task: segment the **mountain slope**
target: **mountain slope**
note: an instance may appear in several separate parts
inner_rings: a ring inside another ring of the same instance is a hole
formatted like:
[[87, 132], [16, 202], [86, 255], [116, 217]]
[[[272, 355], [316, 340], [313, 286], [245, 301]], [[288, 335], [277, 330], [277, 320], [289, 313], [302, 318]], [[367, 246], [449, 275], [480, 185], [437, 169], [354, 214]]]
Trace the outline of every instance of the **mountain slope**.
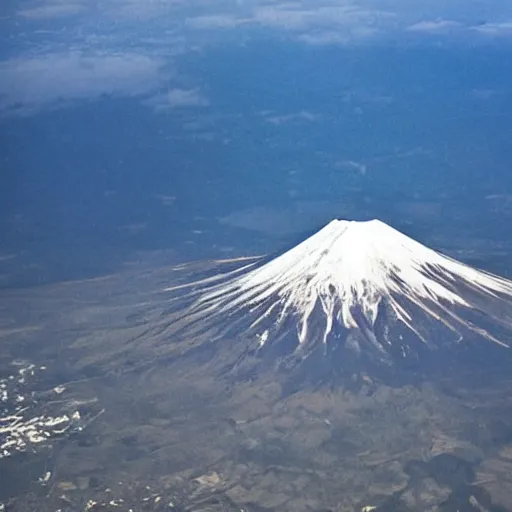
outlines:
[[342, 348], [371, 354], [384, 360], [416, 354], [423, 349], [458, 343], [465, 339], [482, 338], [503, 346], [512, 345], [512, 282], [466, 265], [428, 248], [378, 220], [363, 222], [334, 220], [319, 231], [287, 252], [269, 261], [260, 261], [229, 273], [191, 284], [190, 304], [182, 318], [185, 328], [205, 333], [213, 340], [227, 336], [248, 339], [257, 350], [280, 347], [285, 351], [307, 356], [313, 349], [322, 348], [326, 351]]

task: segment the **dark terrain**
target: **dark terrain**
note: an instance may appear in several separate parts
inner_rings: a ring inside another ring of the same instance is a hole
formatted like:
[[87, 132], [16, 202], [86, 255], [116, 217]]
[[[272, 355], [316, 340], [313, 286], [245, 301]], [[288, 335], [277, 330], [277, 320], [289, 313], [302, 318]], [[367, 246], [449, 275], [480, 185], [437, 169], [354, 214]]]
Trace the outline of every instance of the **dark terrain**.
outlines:
[[[2, 376], [13, 391], [5, 405], [27, 421], [36, 416], [58, 417], [66, 414], [70, 419], [65, 433], [51, 433], [49, 439], [0, 459], [0, 500], [9, 511], [155, 510], [342, 511], [376, 510], [381, 511], [504, 511], [512, 509], [512, 453], [511, 360], [509, 352], [492, 349], [426, 362], [423, 374], [398, 381], [381, 381], [361, 368], [339, 382], [290, 381], [290, 375], [271, 366], [258, 365], [258, 372], [223, 372], [239, 355], [241, 342], [226, 340], [214, 349], [205, 339], [182, 341], [152, 328], [169, 305], [165, 287], [188, 280], [192, 267], [148, 264], [138, 262], [111, 276], [1, 292]], [[16, 382], [22, 368], [31, 368], [21, 383]], [[23, 408], [15, 398], [24, 395]]]

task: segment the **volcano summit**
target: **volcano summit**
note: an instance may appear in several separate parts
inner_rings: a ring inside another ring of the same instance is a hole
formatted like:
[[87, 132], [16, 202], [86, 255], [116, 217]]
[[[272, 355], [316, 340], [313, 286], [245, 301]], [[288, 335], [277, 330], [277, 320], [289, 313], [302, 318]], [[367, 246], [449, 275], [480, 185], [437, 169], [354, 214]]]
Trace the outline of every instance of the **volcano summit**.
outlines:
[[290, 250], [272, 259], [262, 259], [235, 270], [190, 284], [189, 306], [178, 321], [184, 328], [205, 333], [211, 341], [225, 338], [245, 340], [258, 352], [268, 350], [304, 356], [318, 350], [329, 352], [342, 350], [387, 361], [415, 356], [425, 349], [432, 349], [480, 340], [486, 340], [505, 347], [512, 345], [512, 281], [471, 267], [439, 253], [419, 243], [379, 220], [361, 222], [341, 220], [333, 220], [319, 231]]

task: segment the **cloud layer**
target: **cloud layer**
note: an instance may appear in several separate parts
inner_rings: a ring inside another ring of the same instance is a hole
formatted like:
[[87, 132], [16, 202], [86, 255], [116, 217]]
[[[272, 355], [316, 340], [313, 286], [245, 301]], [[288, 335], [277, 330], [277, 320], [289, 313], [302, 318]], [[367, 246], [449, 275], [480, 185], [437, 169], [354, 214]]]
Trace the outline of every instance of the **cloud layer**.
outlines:
[[86, 0], [31, 0], [16, 11], [0, 20], [0, 32], [13, 34], [17, 45], [11, 57], [0, 61], [0, 109], [5, 112], [30, 112], [44, 106], [53, 106], [75, 100], [95, 98], [105, 94], [121, 96], [143, 96], [146, 104], [163, 112], [178, 107], [206, 107], [209, 101], [195, 84], [172, 82], [166, 68], [177, 53], [201, 51], [207, 46], [233, 42], [241, 44], [252, 38], [266, 38], [270, 36], [307, 45], [339, 45], [378, 44], [388, 41], [400, 44], [419, 44], [442, 38], [464, 44], [498, 38], [502, 41], [512, 39], [512, 4], [497, 0], [488, 0], [485, 5], [469, 4], [465, 1], [421, 0], [414, 2], [403, 0]]
[[96, 98], [105, 95], [132, 96], [149, 92], [165, 77], [163, 60], [134, 53], [94, 55], [83, 55], [79, 53], [51, 53], [46, 55], [35, 57], [19, 57], [10, 59], [0, 63], [0, 100], [0, 109], [20, 109], [25, 112], [35, 110], [42, 105], [51, 105], [72, 100]]

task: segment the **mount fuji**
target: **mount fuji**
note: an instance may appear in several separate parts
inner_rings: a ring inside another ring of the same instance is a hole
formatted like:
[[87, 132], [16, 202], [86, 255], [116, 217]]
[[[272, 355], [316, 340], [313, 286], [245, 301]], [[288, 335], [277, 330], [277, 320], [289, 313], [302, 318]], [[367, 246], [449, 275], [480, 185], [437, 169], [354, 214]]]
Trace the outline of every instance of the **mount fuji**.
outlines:
[[379, 220], [363, 221], [334, 220], [313, 235], [286, 252], [273, 258], [262, 258], [236, 269], [168, 290], [174, 291], [186, 289], [187, 305], [171, 322], [180, 331], [205, 335], [210, 342], [229, 338], [244, 343], [254, 353], [269, 352], [306, 358], [314, 352], [354, 354], [390, 363], [399, 359], [417, 358], [425, 351], [485, 341], [504, 347], [512, 346], [512, 281], [472, 267], [432, 250]]

